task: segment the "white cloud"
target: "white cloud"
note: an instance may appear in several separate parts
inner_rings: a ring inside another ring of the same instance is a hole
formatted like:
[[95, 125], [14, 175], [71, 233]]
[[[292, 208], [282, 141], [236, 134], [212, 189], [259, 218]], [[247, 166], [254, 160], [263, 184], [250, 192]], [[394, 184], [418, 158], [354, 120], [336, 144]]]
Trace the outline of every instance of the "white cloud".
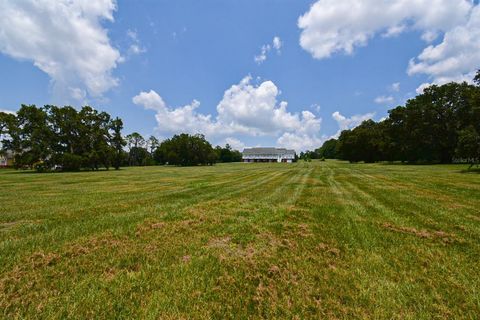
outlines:
[[430, 83], [425, 83], [421, 84], [416, 90], [416, 93], [419, 94], [423, 94], [425, 89], [433, 84]]
[[395, 92], [399, 92], [400, 90], [400, 83], [398, 82], [391, 84], [389, 88], [391, 91]]
[[426, 31], [422, 34], [421, 39], [428, 43], [432, 42], [439, 36], [438, 32], [430, 30], [431, 31]]
[[295, 130], [301, 126], [301, 121], [298, 114], [292, 114], [287, 111], [287, 102], [284, 101], [278, 102], [277, 98], [280, 93], [275, 84], [271, 81], [265, 81], [257, 86], [251, 84], [251, 76], [243, 78], [239, 84], [231, 86], [224, 94], [223, 98], [217, 106], [218, 119], [221, 123], [226, 124], [231, 128], [234, 127], [236, 132], [242, 132], [253, 136], [264, 135], [274, 135], [280, 131], [285, 130]]
[[235, 138], [231, 137], [227, 137], [225, 140], [225, 145], [228, 144], [232, 147], [232, 149], [241, 151], [245, 148], [245, 144], [241, 141]]
[[182, 107], [172, 108], [167, 107], [161, 96], [154, 91], [140, 93], [132, 99], [133, 103], [155, 111], [159, 132], [171, 134], [183, 132], [204, 134], [215, 143], [228, 138], [240, 141], [239, 137], [269, 136], [277, 138], [277, 144], [301, 150], [312, 145], [320, 140], [318, 136], [320, 129], [321, 120], [308, 110], [300, 113], [292, 113], [287, 110], [287, 101], [278, 101], [279, 91], [275, 84], [271, 81], [265, 81], [258, 85], [251, 84], [252, 77], [248, 76], [226, 90], [222, 99], [218, 104], [216, 117], [198, 112], [200, 103], [195, 100], [190, 104]]
[[211, 115], [204, 115], [197, 112], [196, 109], [200, 106], [200, 102], [194, 100], [189, 104], [181, 107], [173, 108], [168, 108], [161, 96], [151, 89], [149, 92], [141, 92], [132, 99], [134, 104], [143, 106], [146, 109], [154, 110], [156, 112], [155, 116], [158, 124], [157, 130], [162, 133], [180, 133], [184, 132], [193, 134], [200, 133], [210, 136], [214, 135], [216, 127], [215, 123], [211, 119]]
[[280, 50], [283, 44], [281, 40], [278, 36], [275, 36], [273, 39], [272, 43], [274, 50], [275, 48], [278, 52]]
[[132, 54], [140, 54], [146, 52], [146, 49], [142, 47], [137, 44], [131, 44], [128, 50], [129, 53]]
[[391, 96], [380, 96], [376, 98], [375, 98], [374, 102], [378, 104], [390, 104], [394, 102], [394, 98]]
[[146, 52], [146, 48], [142, 47], [137, 32], [129, 29], [128, 31], [127, 29], [127, 36], [129, 39], [131, 43], [128, 50], [128, 54], [133, 55], [141, 54]]
[[16, 112], [11, 110], [4, 109], [0, 109], [0, 112], [11, 114], [16, 114]]
[[254, 57], [254, 61], [258, 64], [260, 64], [267, 60], [267, 54], [271, 49], [271, 47], [268, 43], [267, 45], [263, 45], [261, 49], [261, 53], [258, 55]]
[[433, 83], [442, 84], [453, 81], [459, 82], [464, 81], [471, 82], [475, 74], [475, 70], [480, 66], [480, 35], [480, 6], [476, 5], [472, 10], [468, 18], [462, 23], [447, 31], [444, 36], [442, 42], [435, 46], [431, 45], [424, 49], [422, 53], [416, 58], [411, 60], [409, 64], [408, 71], [408, 75], [421, 74], [426, 74], [431, 78]]
[[472, 7], [471, 1], [465, 0], [393, 0], [389, 1], [367, 0], [319, 0], [310, 7], [309, 11], [298, 19], [298, 25], [302, 30], [300, 38], [300, 45], [318, 59], [327, 58], [336, 53], [341, 52], [352, 55], [356, 47], [366, 46], [368, 41], [377, 34], [382, 34], [386, 36], [395, 36], [409, 29], [416, 29], [431, 32], [446, 31], [464, 22]]
[[395, 25], [397, 26], [393, 26], [387, 29], [387, 31], [383, 34], [381, 35], [385, 38], [388, 38], [395, 37], [399, 35], [405, 31], [407, 27], [406, 25]]
[[314, 114], [309, 111], [302, 111], [302, 116], [301, 120], [302, 126], [294, 131], [292, 132], [286, 132], [281, 135], [277, 140], [277, 145], [279, 146], [301, 151], [306, 150], [313, 150], [321, 146], [323, 141], [319, 135], [321, 123], [321, 118], [316, 118]]
[[280, 54], [281, 46], [282, 48], [283, 44], [281, 40], [278, 36], [275, 36], [272, 41], [272, 44], [266, 44], [261, 47], [261, 51], [259, 55], [254, 56], [254, 61], [258, 64], [260, 64], [267, 60], [268, 54], [272, 49], [272, 48], [276, 50], [277, 54]]
[[23, 1], [0, 1], [0, 52], [19, 60], [32, 61], [34, 65], [49, 75], [51, 79], [56, 99], [65, 100], [72, 99], [84, 99], [86, 95], [93, 97], [100, 97], [107, 91], [118, 84], [118, 79], [110, 74], [121, 60], [120, 52], [111, 45], [107, 32], [102, 25], [103, 20], [113, 21], [113, 13], [116, 9], [116, 4], [114, 0], [101, 0], [97, 1], [81, 0], [76, 1], [64, 0], [27, 0]]
[[411, 30], [417, 30], [422, 32], [421, 37], [425, 42], [430, 43], [442, 36], [441, 42], [436, 45], [429, 45], [418, 57], [411, 59], [408, 68], [408, 75], [425, 74], [436, 84], [441, 84], [452, 81], [471, 81], [476, 70], [480, 65], [480, 7], [476, 1], [466, 0], [392, 0], [388, 1], [368, 0], [317, 0], [305, 14], [298, 19], [298, 25], [302, 30], [299, 44], [315, 58], [320, 59], [327, 58], [336, 53], [353, 54], [356, 48], [366, 46], [370, 39], [378, 35], [385, 37], [392, 37]]
[[320, 105], [315, 103], [314, 105], [313, 103], [310, 107], [310, 109], [314, 110], [315, 112], [319, 113], [321, 109], [321, 106]]
[[156, 93], [155, 91], [151, 90], [148, 92], [142, 92], [136, 96], [134, 96], [132, 100], [134, 104], [138, 105], [142, 105], [144, 108], [153, 110], [158, 111], [162, 111], [166, 109], [166, 105], [161, 96]]
[[338, 111], [337, 111], [332, 114], [332, 118], [336, 121], [339, 127], [339, 129], [336, 134], [331, 137], [337, 138], [343, 130], [352, 129], [361, 124], [363, 121], [371, 119], [375, 116], [375, 113], [370, 113], [354, 115], [350, 118], [346, 117], [343, 115]]

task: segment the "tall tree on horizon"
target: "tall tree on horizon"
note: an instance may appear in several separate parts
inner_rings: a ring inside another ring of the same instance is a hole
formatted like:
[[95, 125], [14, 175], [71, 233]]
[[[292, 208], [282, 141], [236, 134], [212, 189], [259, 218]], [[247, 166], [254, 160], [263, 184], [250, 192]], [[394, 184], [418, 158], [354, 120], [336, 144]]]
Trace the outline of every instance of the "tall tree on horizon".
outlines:
[[110, 128], [112, 132], [110, 142], [112, 146], [114, 155], [113, 158], [113, 165], [115, 170], [119, 170], [122, 160], [123, 152], [123, 148], [127, 143], [123, 137], [121, 132], [123, 128], [123, 123], [121, 119], [117, 117], [113, 120], [111, 122]]

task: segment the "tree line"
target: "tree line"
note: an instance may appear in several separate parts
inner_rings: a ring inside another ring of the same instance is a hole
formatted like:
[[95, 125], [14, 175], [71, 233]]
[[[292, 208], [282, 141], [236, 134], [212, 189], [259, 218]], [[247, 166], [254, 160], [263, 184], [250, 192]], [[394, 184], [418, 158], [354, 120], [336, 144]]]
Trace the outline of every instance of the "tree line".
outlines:
[[354, 129], [342, 131], [338, 139], [327, 140], [320, 148], [310, 153], [312, 157], [323, 158], [340, 159], [356, 162], [398, 161], [412, 163], [438, 163], [467, 162], [471, 164], [478, 163], [480, 159], [480, 70], [474, 80], [475, 84], [461, 83], [450, 83], [442, 85], [433, 85], [425, 89], [423, 93], [407, 101], [405, 106], [399, 106], [388, 111], [388, 118], [378, 122], [371, 120], [365, 121]]
[[192, 135], [183, 133], [161, 142], [153, 136], [146, 139], [137, 132], [124, 136], [122, 135], [123, 123], [119, 117], [113, 118], [107, 113], [98, 111], [90, 106], [85, 106], [78, 110], [71, 106], [59, 107], [52, 105], [37, 107], [33, 105], [22, 105], [16, 114], [0, 112], [0, 140], [2, 153], [8, 152], [14, 156], [14, 167], [19, 168], [33, 168], [39, 171], [61, 170], [66, 171], [74, 171], [82, 169], [98, 170], [100, 168], [108, 169], [112, 167], [118, 169], [122, 166], [137, 166], [170, 164], [183, 166], [200, 165], [211, 165], [217, 162], [228, 162], [241, 161], [241, 153], [231, 148], [228, 144], [224, 147], [218, 146], [214, 149], [202, 134]]

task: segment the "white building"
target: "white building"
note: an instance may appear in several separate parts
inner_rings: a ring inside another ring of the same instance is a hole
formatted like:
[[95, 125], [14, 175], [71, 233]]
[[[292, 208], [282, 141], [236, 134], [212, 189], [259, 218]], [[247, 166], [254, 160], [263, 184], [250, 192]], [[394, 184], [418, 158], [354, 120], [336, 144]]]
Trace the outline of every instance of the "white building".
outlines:
[[5, 151], [7, 152], [0, 153], [0, 167], [5, 167], [12, 166], [13, 164], [13, 153], [9, 151]]
[[294, 150], [288, 150], [284, 148], [267, 148], [261, 147], [259, 148], [248, 148], [244, 149], [242, 158], [244, 162], [285, 162], [289, 163], [293, 162], [295, 158], [295, 154], [296, 154]]

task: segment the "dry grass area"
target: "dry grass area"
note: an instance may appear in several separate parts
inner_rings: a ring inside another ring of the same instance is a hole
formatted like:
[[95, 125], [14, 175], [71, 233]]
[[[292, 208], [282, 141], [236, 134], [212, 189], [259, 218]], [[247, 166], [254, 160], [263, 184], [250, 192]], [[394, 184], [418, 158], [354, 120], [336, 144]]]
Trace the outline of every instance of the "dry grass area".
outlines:
[[334, 319], [351, 318], [416, 319], [477, 318], [480, 312], [480, 174], [462, 172], [463, 166], [411, 166], [376, 164], [368, 165], [329, 161], [291, 164], [236, 164], [189, 168], [157, 167], [129, 168], [118, 171], [40, 174], [2, 170], [0, 176], [3, 188], [0, 197], [0, 318], [193, 319], [246, 319], [253, 318]]

